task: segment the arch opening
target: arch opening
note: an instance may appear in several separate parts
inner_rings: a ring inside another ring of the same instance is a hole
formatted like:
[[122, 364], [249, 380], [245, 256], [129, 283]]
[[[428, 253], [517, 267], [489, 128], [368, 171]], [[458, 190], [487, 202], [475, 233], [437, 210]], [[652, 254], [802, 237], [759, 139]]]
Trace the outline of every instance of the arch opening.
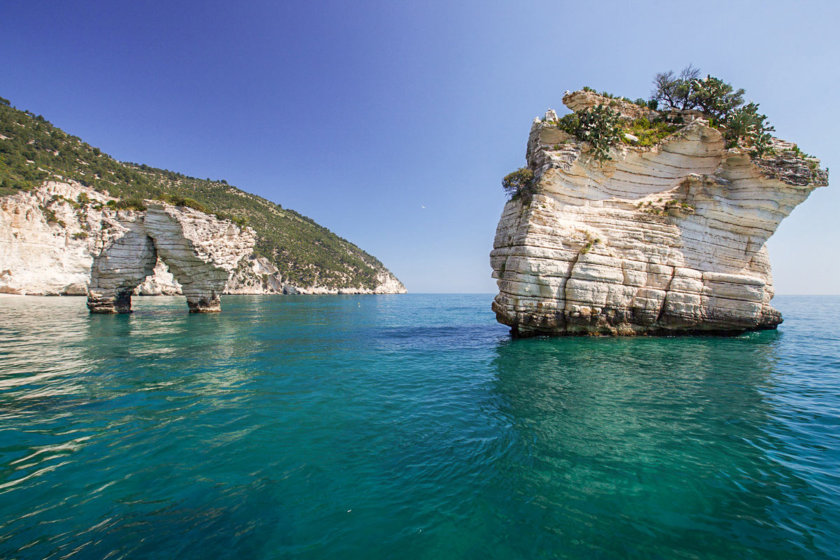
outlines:
[[189, 311], [195, 313], [219, 312], [221, 308], [220, 296], [228, 280], [229, 271], [216, 263], [184, 233], [182, 224], [164, 208], [150, 207], [143, 219], [125, 224], [128, 228], [93, 259], [87, 305], [91, 313], [131, 313], [131, 293], [153, 272], [158, 259], [165, 263], [171, 273], [181, 286], [182, 293], [186, 298]]

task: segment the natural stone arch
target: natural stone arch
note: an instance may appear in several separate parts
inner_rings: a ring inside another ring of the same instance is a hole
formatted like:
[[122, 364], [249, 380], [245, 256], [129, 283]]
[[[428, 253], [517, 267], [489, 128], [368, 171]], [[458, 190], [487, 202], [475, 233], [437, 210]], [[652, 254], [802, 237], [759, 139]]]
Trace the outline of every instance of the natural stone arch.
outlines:
[[112, 245], [94, 258], [91, 274], [91, 284], [89, 289], [87, 305], [91, 313], [131, 313], [131, 293], [147, 276], [153, 273], [157, 258], [154, 242], [141, 227], [130, 230], [114, 241]]
[[131, 313], [131, 293], [153, 270], [158, 258], [163, 261], [180, 284], [190, 312], [217, 312], [221, 310], [220, 298], [229, 277], [241, 258], [252, 250], [254, 238], [251, 230], [242, 230], [233, 224], [194, 210], [161, 204], [150, 206], [146, 212], [134, 214], [116, 224], [118, 231], [109, 233], [102, 241], [102, 250], [94, 256], [88, 298], [90, 313]]

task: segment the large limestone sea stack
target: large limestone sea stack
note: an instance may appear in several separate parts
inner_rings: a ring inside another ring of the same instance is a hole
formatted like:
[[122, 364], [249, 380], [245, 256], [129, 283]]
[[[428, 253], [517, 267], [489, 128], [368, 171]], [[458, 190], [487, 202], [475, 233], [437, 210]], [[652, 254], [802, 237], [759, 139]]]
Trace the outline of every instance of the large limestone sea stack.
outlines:
[[727, 147], [722, 128], [697, 111], [664, 112], [583, 90], [565, 94], [562, 102], [577, 114], [601, 106], [619, 113], [626, 131], [636, 122], [670, 122], [667, 133], [646, 142], [629, 133], [609, 151], [609, 159], [598, 158], [592, 144], [564, 131], [553, 110], [533, 122], [527, 148], [529, 188], [508, 200], [497, 228], [491, 262], [499, 290], [492, 306], [500, 322], [510, 326], [515, 336], [586, 334], [632, 335], [701, 332], [733, 333], [747, 330], [775, 328], [783, 319], [771, 305], [773, 285], [766, 243], [781, 221], [816, 188], [827, 185], [827, 174], [816, 159], [802, 154], [794, 144], [771, 138], [768, 150], [759, 156], [745, 146]]

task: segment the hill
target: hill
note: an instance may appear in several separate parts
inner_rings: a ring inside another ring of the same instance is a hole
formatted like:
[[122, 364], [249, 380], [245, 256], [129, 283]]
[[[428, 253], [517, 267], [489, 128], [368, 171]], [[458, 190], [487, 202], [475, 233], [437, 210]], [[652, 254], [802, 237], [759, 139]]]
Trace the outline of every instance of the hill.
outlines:
[[145, 200], [152, 199], [194, 208], [253, 228], [257, 235], [255, 253], [271, 262], [288, 282], [303, 287], [317, 285], [337, 289], [353, 286], [375, 289], [378, 274], [387, 270], [381, 262], [355, 245], [333, 233], [309, 218], [266, 199], [246, 192], [221, 180], [200, 179], [142, 164], [118, 161], [95, 147], [53, 125], [40, 115], [13, 107], [8, 100], [0, 97], [0, 197], [32, 190], [48, 180], [73, 180], [117, 199], [116, 207], [143, 209]]

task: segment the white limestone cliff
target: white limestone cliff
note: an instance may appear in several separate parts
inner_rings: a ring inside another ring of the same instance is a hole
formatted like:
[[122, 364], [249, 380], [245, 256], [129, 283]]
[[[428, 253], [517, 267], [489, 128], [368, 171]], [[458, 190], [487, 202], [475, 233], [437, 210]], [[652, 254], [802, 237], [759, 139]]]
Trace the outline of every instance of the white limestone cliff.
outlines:
[[[0, 198], [0, 293], [39, 295], [86, 295], [89, 289], [113, 299], [111, 291], [119, 289], [123, 298], [136, 295], [184, 294], [196, 302], [200, 299], [196, 291], [208, 290], [217, 296], [223, 294], [338, 293], [337, 289], [318, 286], [298, 286], [286, 281], [274, 265], [253, 253], [255, 235], [253, 231], [192, 209], [148, 201], [149, 211], [118, 210], [106, 204], [113, 199], [75, 182], [48, 181], [34, 190]], [[345, 288], [341, 293], [403, 293], [406, 289], [392, 274], [383, 271], [374, 290], [363, 286]], [[202, 263], [212, 262], [224, 271], [206, 272]]]
[[253, 252], [256, 236], [252, 228], [241, 228], [229, 221], [220, 219], [193, 209], [148, 201], [148, 210], [126, 213], [109, 222], [98, 239], [94, 250], [90, 285], [88, 289], [88, 308], [95, 313], [129, 312], [131, 308], [131, 294], [149, 276], [154, 274], [158, 262], [163, 261], [179, 284], [191, 312], [214, 312], [220, 310], [220, 297], [230, 276], [241, 260]]
[[[534, 172], [534, 195], [515, 197], [506, 204], [496, 232], [491, 262], [499, 290], [492, 306], [500, 322], [510, 326], [514, 335], [611, 334], [663, 334], [683, 332], [734, 332], [778, 326], [782, 316], [769, 304], [774, 294], [770, 264], [765, 243], [783, 219], [817, 187], [827, 185], [827, 175], [816, 160], [790, 152], [793, 145], [775, 139], [776, 155], [753, 160], [742, 148], [725, 149], [721, 132], [695, 113], [683, 114], [688, 124], [652, 147], [621, 146], [612, 150], [610, 160], [601, 163], [588, 153], [589, 147], [556, 127], [554, 111], [536, 120], [531, 128], [527, 152], [528, 167]], [[611, 104], [627, 118], [649, 116], [650, 110], [588, 92], [575, 92], [564, 97], [564, 103], [577, 112], [597, 104]]]

